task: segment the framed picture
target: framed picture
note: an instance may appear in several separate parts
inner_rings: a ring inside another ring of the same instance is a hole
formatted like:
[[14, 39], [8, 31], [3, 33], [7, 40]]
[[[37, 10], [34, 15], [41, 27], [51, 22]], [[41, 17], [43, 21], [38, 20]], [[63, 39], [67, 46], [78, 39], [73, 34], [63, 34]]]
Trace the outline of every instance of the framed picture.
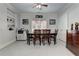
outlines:
[[15, 26], [15, 19], [10, 17], [7, 17], [7, 23], [8, 29], [11, 30], [9, 31], [14, 30]]
[[56, 19], [50, 19], [49, 22], [50, 25], [55, 25], [56, 23]]
[[29, 20], [27, 19], [22, 19], [22, 24], [24, 25], [28, 25], [29, 24]]
[[35, 18], [43, 18], [43, 15], [35, 15]]

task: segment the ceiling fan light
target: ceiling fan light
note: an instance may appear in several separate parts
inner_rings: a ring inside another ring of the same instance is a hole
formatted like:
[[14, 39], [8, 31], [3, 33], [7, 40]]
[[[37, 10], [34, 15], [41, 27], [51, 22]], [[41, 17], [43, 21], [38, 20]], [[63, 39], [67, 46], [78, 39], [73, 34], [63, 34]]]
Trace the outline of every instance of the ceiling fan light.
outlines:
[[40, 5], [38, 5], [35, 7], [40, 9], [42, 6]]
[[41, 7], [41, 5], [37, 5], [39, 6], [40, 9]]

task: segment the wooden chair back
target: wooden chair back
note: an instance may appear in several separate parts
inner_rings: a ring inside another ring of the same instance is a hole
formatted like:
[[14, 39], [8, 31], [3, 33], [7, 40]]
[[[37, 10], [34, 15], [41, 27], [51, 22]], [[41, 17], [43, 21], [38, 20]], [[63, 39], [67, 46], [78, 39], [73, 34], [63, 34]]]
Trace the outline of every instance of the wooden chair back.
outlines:
[[39, 29], [35, 29], [34, 32], [35, 36], [34, 34], [34, 37], [37, 38], [41, 36], [38, 34], [41, 34], [41, 30]]

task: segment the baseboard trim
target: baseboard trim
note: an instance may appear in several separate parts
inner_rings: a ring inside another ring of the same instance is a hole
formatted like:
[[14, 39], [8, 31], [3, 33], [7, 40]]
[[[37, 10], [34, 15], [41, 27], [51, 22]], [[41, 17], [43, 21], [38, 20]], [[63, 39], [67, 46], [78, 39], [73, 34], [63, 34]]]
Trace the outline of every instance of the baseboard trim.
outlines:
[[66, 42], [60, 39], [58, 39], [64, 43], [66, 43]]
[[3, 48], [16, 41], [17, 40], [13, 40], [5, 44], [0, 46], [0, 50], [1, 49]]
[[18, 41], [27, 41], [25, 40], [15, 40]]
[[64, 45], [66, 46], [66, 42], [60, 39], [59, 39], [63, 44]]

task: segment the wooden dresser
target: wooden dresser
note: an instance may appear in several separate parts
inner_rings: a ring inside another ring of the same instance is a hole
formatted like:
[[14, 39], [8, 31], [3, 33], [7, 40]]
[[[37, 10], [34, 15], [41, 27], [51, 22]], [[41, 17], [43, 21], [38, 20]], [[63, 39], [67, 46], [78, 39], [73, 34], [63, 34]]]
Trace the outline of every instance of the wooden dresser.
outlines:
[[69, 32], [67, 30], [67, 37], [66, 40], [67, 38], [66, 43], [66, 47], [73, 53], [77, 56], [79, 56], [79, 31], [75, 31], [77, 30]]

